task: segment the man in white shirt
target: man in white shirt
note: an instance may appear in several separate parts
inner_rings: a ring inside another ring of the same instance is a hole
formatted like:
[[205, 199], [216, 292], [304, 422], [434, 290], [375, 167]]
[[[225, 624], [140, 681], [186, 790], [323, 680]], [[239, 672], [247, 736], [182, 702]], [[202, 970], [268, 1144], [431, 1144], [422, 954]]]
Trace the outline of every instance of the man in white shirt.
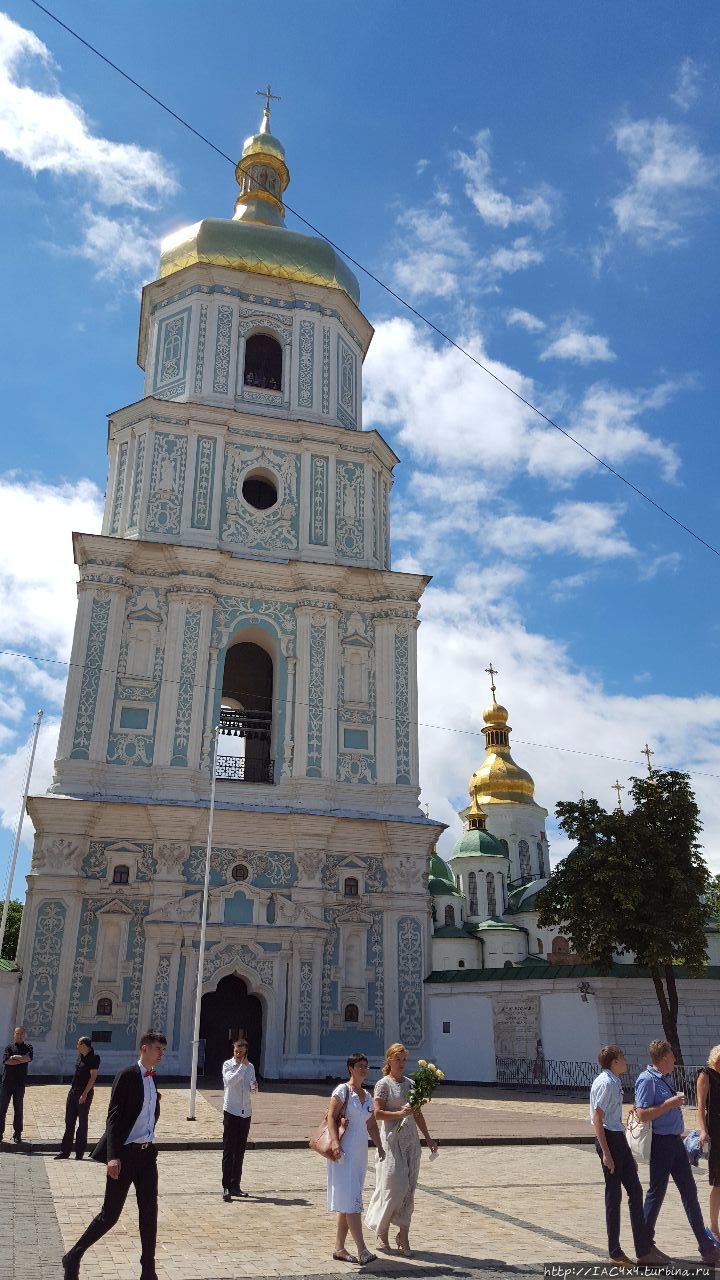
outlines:
[[222, 1176], [223, 1198], [225, 1202], [230, 1203], [233, 1195], [246, 1199], [247, 1194], [240, 1186], [245, 1152], [251, 1120], [252, 1104], [252, 1094], [258, 1090], [254, 1068], [247, 1058], [247, 1042], [241, 1038], [233, 1044], [233, 1057], [223, 1063], [222, 1071], [224, 1090], [223, 1113], [223, 1143]]

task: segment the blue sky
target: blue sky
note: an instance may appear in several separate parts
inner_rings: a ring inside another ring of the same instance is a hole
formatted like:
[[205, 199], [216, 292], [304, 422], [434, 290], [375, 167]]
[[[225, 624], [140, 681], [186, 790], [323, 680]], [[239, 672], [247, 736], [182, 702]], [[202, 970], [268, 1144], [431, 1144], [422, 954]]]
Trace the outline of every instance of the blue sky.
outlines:
[[[58, 1], [55, 12], [234, 157], [261, 116], [255, 90], [269, 80], [282, 98], [272, 117], [291, 166], [290, 203], [519, 390], [711, 542], [719, 545], [717, 478], [718, 116], [718, 9], [711, 3], [414, 3], [250, 3], [81, 5]], [[361, 276], [362, 306], [377, 330], [365, 368], [365, 425], [378, 427], [401, 456], [394, 493], [394, 566], [432, 573], [420, 643], [422, 797], [455, 834], [467, 778], [482, 757], [481, 720], [489, 659], [499, 668], [498, 695], [510, 708], [516, 756], [535, 776], [537, 798], [549, 808], [583, 790], [610, 805], [610, 783], [640, 771], [646, 739], [662, 767], [690, 767], [702, 807], [709, 860], [720, 871], [720, 741], [718, 559], [654, 511]], [[0, 647], [60, 660], [68, 657], [74, 612], [71, 529], [96, 529], [105, 478], [106, 414], [142, 394], [135, 358], [140, 285], [154, 275], [161, 236], [203, 216], [230, 216], [236, 188], [231, 168], [27, 2], [6, 4], [0, 26], [0, 248], [6, 304], [2, 363], [5, 430], [0, 468]], [[63, 688], [63, 666], [0, 657], [0, 868], [9, 850], [30, 726], [38, 703], [47, 713], [33, 791], [49, 782]], [[29, 865], [25, 847], [17, 887]]]

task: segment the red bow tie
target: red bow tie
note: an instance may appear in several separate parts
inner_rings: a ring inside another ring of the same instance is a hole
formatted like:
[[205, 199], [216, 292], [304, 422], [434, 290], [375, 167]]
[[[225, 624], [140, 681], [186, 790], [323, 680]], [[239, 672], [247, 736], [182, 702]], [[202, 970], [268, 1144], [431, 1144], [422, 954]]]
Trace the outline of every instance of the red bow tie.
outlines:
[[154, 1071], [151, 1069], [144, 1071], [144, 1078], [145, 1078], [149, 1077], [154, 1078]]

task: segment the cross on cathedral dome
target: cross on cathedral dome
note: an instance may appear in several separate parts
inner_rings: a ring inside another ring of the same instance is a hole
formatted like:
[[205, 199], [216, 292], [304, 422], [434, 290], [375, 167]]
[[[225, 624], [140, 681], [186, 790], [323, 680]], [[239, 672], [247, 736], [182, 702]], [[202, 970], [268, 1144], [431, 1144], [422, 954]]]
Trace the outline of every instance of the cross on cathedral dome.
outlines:
[[482, 809], [489, 804], [508, 803], [534, 803], [534, 781], [529, 773], [516, 764], [510, 752], [510, 737], [511, 727], [508, 723], [508, 710], [496, 701], [495, 677], [498, 673], [491, 664], [487, 671], [491, 678], [492, 703], [483, 711], [484, 726], [482, 731], [486, 741], [486, 757], [480, 768], [473, 773], [469, 782], [471, 801], [475, 807]]
[[358, 280], [339, 254], [325, 239], [288, 230], [285, 224], [284, 193], [290, 180], [283, 144], [270, 132], [270, 101], [279, 101], [268, 87], [259, 92], [266, 102], [259, 131], [246, 139], [235, 173], [240, 190], [232, 219], [206, 219], [172, 233], [161, 244], [160, 277], [168, 277], [197, 262], [341, 290], [357, 305], [360, 295]]

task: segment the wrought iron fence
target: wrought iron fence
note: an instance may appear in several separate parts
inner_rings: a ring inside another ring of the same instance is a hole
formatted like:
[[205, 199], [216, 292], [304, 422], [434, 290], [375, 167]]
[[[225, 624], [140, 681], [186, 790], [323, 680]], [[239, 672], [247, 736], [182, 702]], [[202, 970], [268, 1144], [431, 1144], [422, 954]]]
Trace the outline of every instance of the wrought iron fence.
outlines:
[[249, 783], [272, 783], [274, 779], [274, 760], [267, 758], [256, 759], [230, 755], [218, 755], [216, 759], [216, 778], [220, 780], [237, 781]]
[[[540, 1057], [528, 1059], [496, 1057], [496, 1078], [498, 1083], [506, 1086], [530, 1089], [549, 1089], [588, 1090], [599, 1071], [598, 1063], [547, 1059]], [[687, 1106], [696, 1106], [696, 1082], [701, 1066], [684, 1064], [675, 1066], [673, 1077], [677, 1091], [684, 1092]], [[628, 1071], [621, 1079], [624, 1092], [628, 1095], [632, 1094], [637, 1077], [645, 1068], [647, 1063], [639, 1064], [628, 1064]]]

